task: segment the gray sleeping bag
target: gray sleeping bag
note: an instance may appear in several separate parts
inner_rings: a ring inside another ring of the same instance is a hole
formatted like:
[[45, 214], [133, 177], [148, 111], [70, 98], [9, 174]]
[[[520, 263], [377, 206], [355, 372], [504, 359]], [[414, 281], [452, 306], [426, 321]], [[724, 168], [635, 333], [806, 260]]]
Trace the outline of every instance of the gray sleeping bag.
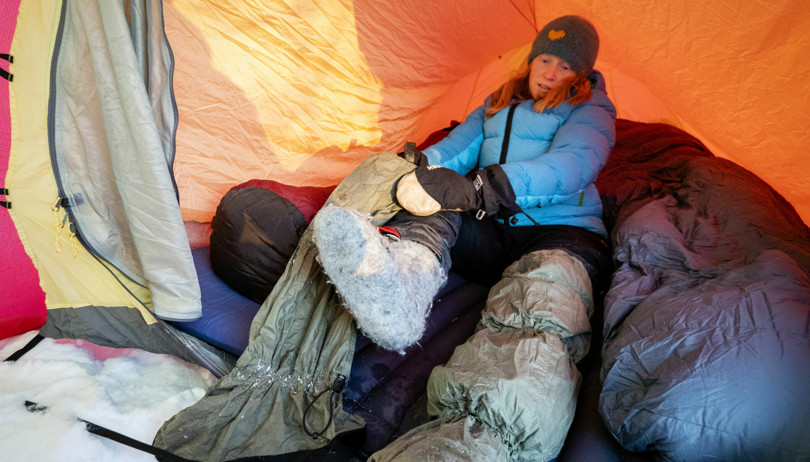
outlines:
[[612, 236], [618, 268], [606, 298], [602, 376], [604, 383], [598, 408], [610, 431], [625, 448], [634, 451], [654, 451], [662, 460], [765, 461], [810, 459], [810, 263], [810, 232], [790, 205], [761, 180], [732, 162], [711, 156], [697, 141], [670, 126], [618, 124], [626, 143], [615, 150], [599, 184], [611, 218], [616, 220]]

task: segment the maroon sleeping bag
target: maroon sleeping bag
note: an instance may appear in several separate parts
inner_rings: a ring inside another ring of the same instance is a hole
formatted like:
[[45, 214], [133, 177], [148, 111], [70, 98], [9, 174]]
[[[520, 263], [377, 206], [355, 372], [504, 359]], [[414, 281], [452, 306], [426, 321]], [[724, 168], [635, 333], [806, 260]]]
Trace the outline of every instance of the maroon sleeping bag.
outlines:
[[309, 222], [325, 201], [333, 188], [299, 187], [286, 185], [268, 180], [250, 180], [231, 189], [223, 197], [213, 218], [210, 248], [211, 264], [216, 274], [235, 290], [251, 300], [262, 303], [279, 279]]

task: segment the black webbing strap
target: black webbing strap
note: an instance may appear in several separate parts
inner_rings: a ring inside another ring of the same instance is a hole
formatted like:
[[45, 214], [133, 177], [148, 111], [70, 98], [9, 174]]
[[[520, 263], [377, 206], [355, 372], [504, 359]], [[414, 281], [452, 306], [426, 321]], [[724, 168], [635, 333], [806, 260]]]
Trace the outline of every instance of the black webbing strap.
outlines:
[[[85, 424], [88, 432], [92, 433], [133, 448], [154, 455], [159, 461], [178, 462], [194, 462], [176, 455], [164, 450], [142, 442], [80, 418], [76, 419]], [[5, 361], [16, 361], [42, 341], [45, 337], [37, 333], [25, 346], [8, 357]], [[43, 412], [47, 410], [47, 407], [31, 401], [26, 400], [24, 403], [26, 409], [30, 412]]]
[[[10, 209], [11, 207], [11, 201], [1, 200], [0, 201], [0, 206]], [[0, 188], [0, 196], [8, 195], [10, 191], [6, 188]]]
[[511, 134], [511, 130], [512, 122], [517, 103], [510, 106], [506, 121], [505, 132], [503, 141], [501, 154], [499, 164], [504, 164], [506, 161], [510, 138]]
[[[176, 455], [164, 450], [148, 444], [139, 441], [104, 427], [98, 425], [80, 418], [76, 419], [85, 424], [88, 432], [153, 455], [160, 461], [177, 462], [195, 462]], [[30, 412], [45, 412], [47, 407], [31, 401], [26, 400], [24, 403], [26, 409]]]
[[45, 338], [41, 335], [37, 333], [27, 344], [7, 358], [3, 361], [16, 361], [25, 354], [32, 349], [41, 342]]
[[82, 419], [78, 419], [85, 424], [88, 432], [92, 433], [133, 448], [154, 455], [159, 461], [178, 462], [194, 462], [189, 459], [184, 458], [159, 448], [139, 441], [114, 431]]
[[[4, 69], [0, 68], [0, 77], [1, 77], [9, 81], [9, 82], [13, 81], [13, 74], [10, 73]], [[9, 63], [13, 63], [13, 56], [9, 54], [0, 54], [0, 59], [2, 59], [8, 61]]]

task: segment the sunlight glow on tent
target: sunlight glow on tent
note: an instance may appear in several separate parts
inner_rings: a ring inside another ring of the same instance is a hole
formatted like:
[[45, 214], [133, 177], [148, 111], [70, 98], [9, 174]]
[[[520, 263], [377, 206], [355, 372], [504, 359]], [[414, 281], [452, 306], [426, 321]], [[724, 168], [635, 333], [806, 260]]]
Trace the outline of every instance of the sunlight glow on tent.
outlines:
[[239, 161], [220, 172], [238, 182], [247, 173], [258, 178], [272, 177], [281, 178], [291, 175], [315, 153], [342, 153], [356, 146], [373, 146], [379, 144], [381, 133], [377, 119], [382, 99], [380, 91], [382, 84], [369, 69], [359, 48], [351, 6], [332, 5], [328, 13], [309, 5], [270, 5], [263, 11], [240, 11], [233, 9], [201, 10], [198, 3], [177, 1], [166, 5], [167, 20], [176, 25], [168, 34], [173, 47], [184, 51], [176, 52], [178, 75], [201, 76], [202, 80], [177, 86], [177, 99], [189, 114], [178, 129], [178, 143], [188, 147], [188, 154], [200, 159], [218, 159], [226, 155], [239, 156]]
[[585, 1], [511, 2], [492, 0], [468, 2], [359, 2], [316, 2], [306, 7], [285, 4], [269, 6], [260, 14], [241, 1], [218, 2], [216, 8], [179, 0], [166, 3], [167, 29], [176, 59], [175, 82], [181, 119], [176, 166], [185, 220], [208, 222], [220, 197], [229, 187], [251, 178], [266, 178], [294, 184], [333, 185], [364, 157], [376, 151], [399, 151], [404, 141], [421, 141], [430, 133], [461, 119], [506, 77], [536, 34], [536, 26], [551, 17], [572, 12], [590, 18], [600, 31], [602, 44], [597, 65], [606, 75], [621, 118], [671, 123], [697, 136], [719, 156], [726, 157], [757, 173], [788, 198], [807, 222], [810, 218], [810, 194], [806, 176], [793, 173], [809, 169], [803, 147], [810, 144], [810, 93], [806, 90], [810, 67], [804, 57], [810, 44], [810, 22], [801, 1], [738, 4], [693, 1], [680, 4], [633, 2], [620, 5]]

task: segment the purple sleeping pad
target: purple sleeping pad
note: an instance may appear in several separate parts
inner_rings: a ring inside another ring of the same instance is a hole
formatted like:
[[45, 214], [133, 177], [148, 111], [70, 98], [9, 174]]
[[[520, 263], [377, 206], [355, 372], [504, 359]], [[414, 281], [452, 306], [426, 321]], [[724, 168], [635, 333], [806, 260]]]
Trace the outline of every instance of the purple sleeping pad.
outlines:
[[366, 441], [360, 450], [367, 456], [385, 446], [396, 437], [426, 420], [424, 405], [414, 406], [424, 393], [429, 375], [433, 368], [446, 362], [457, 345], [463, 343], [474, 331], [489, 290], [483, 286], [468, 282], [459, 276], [451, 273], [447, 283], [437, 296], [428, 319], [426, 331], [418, 345], [408, 348], [405, 355], [384, 350], [376, 346], [359, 332], [349, 382], [343, 396], [344, 410], [363, 418], [367, 425]]

